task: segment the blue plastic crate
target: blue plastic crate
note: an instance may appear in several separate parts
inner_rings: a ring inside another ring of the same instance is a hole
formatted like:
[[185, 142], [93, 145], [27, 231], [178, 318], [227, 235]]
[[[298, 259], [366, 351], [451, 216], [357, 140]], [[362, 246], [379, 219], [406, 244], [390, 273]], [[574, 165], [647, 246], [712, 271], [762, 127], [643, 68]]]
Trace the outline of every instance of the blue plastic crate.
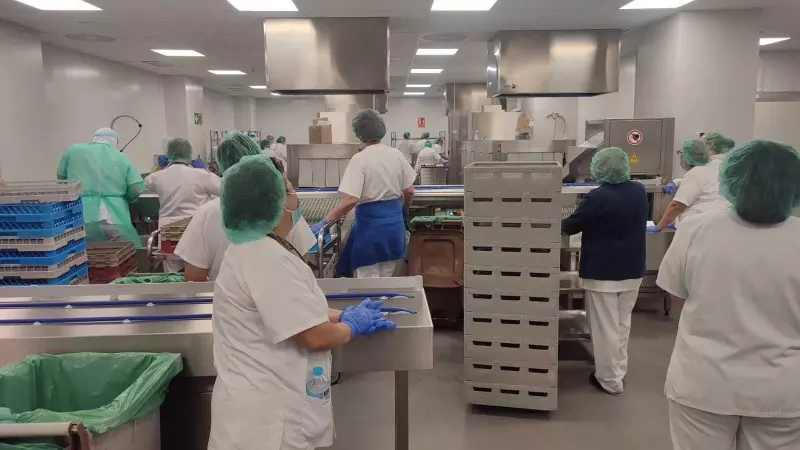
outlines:
[[82, 213], [83, 207], [81, 199], [67, 202], [48, 202], [44, 203], [34, 202], [15, 204], [0, 204], [0, 222], [44, 222], [51, 221], [62, 218], [69, 215]]
[[62, 275], [56, 278], [44, 279], [24, 279], [20, 277], [7, 277], [0, 279], [0, 286], [22, 286], [45, 285], [68, 285], [77, 279], [85, 277], [88, 277], [88, 264], [84, 263], [73, 267], [68, 271]]
[[87, 249], [87, 245], [84, 239], [80, 239], [68, 242], [65, 246], [53, 251], [29, 251], [7, 250], [0, 250], [0, 264], [5, 265], [21, 265], [32, 266], [55, 265], [60, 263], [72, 255]]
[[73, 214], [57, 219], [41, 222], [12, 222], [0, 221], [0, 236], [29, 237], [55, 237], [65, 232], [66, 230], [83, 225], [83, 213]]

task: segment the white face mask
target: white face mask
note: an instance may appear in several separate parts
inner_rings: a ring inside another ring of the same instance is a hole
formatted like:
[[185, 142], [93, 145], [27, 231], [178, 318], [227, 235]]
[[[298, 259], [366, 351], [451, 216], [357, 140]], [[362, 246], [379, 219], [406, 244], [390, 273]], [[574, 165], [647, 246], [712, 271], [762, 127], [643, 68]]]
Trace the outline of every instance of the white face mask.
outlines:
[[287, 236], [287, 241], [302, 255], [306, 254], [316, 243], [316, 236], [311, 231], [310, 227], [304, 218], [301, 217], [293, 226]]

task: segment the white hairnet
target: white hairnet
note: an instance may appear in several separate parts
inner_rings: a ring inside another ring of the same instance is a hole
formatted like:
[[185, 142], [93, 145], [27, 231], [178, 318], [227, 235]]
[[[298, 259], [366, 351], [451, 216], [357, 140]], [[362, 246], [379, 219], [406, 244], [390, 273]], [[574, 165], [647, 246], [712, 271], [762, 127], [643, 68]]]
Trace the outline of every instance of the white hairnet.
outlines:
[[119, 134], [111, 128], [104, 127], [99, 129], [95, 132], [93, 137], [92, 142], [96, 142], [107, 143], [118, 149], [119, 143]]

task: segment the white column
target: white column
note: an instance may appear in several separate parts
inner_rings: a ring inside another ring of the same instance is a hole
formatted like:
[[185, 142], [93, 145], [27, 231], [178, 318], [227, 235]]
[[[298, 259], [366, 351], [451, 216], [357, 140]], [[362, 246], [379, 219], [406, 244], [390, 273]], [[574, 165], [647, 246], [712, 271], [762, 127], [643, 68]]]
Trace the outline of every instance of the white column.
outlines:
[[258, 129], [258, 125], [256, 109], [256, 99], [252, 97], [234, 97], [234, 122], [236, 129], [238, 129], [245, 132]]
[[[649, 26], [643, 32], [639, 43], [636, 75], [635, 118], [676, 117], [675, 141], [678, 146], [683, 140], [695, 138], [699, 132], [714, 131], [722, 132], [741, 143], [753, 138], [754, 111], [759, 62], [760, 11], [751, 10], [743, 11], [688, 11], [678, 13]], [[675, 174], [683, 173], [676, 157]]]
[[206, 151], [208, 137], [205, 126], [201, 124], [195, 124], [195, 113], [203, 113], [203, 87], [199, 80], [184, 76], [165, 76], [164, 81], [164, 92], [167, 138], [181, 137], [187, 139], [192, 145], [195, 155], [207, 158]]

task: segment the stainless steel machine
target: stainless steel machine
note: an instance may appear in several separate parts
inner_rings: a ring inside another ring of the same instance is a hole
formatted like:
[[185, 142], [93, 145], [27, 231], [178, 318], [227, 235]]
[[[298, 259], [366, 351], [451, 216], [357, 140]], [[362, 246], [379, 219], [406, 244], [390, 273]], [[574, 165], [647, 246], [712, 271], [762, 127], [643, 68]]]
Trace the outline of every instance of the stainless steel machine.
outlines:
[[360, 150], [359, 144], [289, 144], [287, 148], [288, 167], [287, 176], [295, 187], [338, 187], [351, 158]]
[[[177, 283], [173, 284], [105, 285], [4, 288], [0, 291], [0, 308], [3, 312], [0, 321], [0, 364], [10, 363], [38, 353], [111, 352], [163, 352], [180, 353], [184, 360], [184, 375], [173, 381], [162, 415], [162, 448], [173, 450], [205, 450], [209, 433], [211, 393], [215, 376], [211, 320], [213, 283]], [[395, 449], [409, 449], [409, 420], [408, 371], [433, 369], [432, 323], [420, 277], [405, 278], [320, 280], [319, 285], [328, 297], [330, 307], [341, 309], [361, 301], [365, 296], [388, 295], [384, 305], [412, 309], [417, 314], [387, 316], [399, 326], [395, 330], [356, 340], [333, 353], [334, 372], [395, 372]], [[339, 435], [350, 431], [337, 427]]]

